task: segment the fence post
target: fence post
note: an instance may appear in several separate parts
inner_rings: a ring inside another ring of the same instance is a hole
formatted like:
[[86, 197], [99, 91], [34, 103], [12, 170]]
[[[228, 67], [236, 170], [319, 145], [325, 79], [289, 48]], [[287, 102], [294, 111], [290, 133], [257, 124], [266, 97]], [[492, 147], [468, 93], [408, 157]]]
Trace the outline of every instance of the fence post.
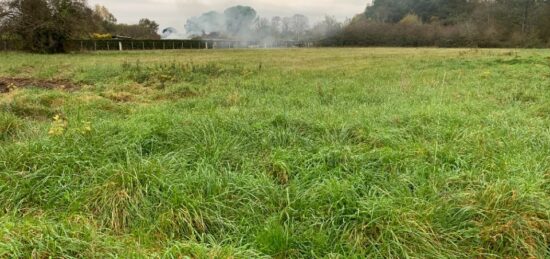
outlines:
[[7, 45], [7, 41], [3, 41], [4, 49], [6, 52], [8, 50]]
[[154, 40], [153, 42], [153, 50], [156, 50], [156, 46], [154, 45], [156, 45]]
[[121, 41], [118, 42], [119, 44], [118, 43], [119, 47], [119, 51], [123, 51], [122, 41], [121, 43]]
[[143, 40], [142, 43], [142, 50], [145, 50], [145, 45]]
[[165, 48], [165, 42], [163, 42], [163, 51]]
[[135, 42], [131, 41], [131, 49], [134, 50], [134, 43]]
[[108, 40], [107, 43], [107, 50], [110, 51], [110, 45]]

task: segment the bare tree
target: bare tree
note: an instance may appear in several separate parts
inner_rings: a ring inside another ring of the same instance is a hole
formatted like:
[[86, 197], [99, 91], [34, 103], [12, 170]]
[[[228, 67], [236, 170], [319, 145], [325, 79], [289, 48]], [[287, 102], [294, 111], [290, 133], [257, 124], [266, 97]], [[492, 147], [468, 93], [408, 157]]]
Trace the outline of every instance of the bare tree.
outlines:
[[94, 14], [96, 15], [103, 21], [111, 23], [116, 23], [117, 21], [117, 20], [113, 14], [104, 6], [97, 4], [94, 8]]
[[278, 16], [276, 16], [271, 19], [271, 24], [272, 34], [275, 35], [280, 34], [282, 31], [282, 18]]
[[254, 36], [258, 39], [263, 39], [269, 36], [270, 36], [271, 32], [270, 22], [268, 18], [257, 17], [254, 23], [254, 30], [255, 34]]
[[309, 20], [305, 15], [299, 14], [295, 14], [297, 15], [292, 16], [290, 22], [291, 31], [295, 34], [298, 40], [300, 40], [303, 36], [309, 27]]
[[284, 17], [282, 20], [281, 27], [281, 31], [282, 35], [287, 37], [291, 36], [292, 32], [291, 25], [292, 21], [290, 17]]
[[339, 31], [340, 32], [343, 26], [342, 23], [338, 22], [334, 17], [327, 15], [326, 15], [324, 20], [314, 25], [312, 32], [313, 36], [317, 38], [324, 38], [336, 35]]

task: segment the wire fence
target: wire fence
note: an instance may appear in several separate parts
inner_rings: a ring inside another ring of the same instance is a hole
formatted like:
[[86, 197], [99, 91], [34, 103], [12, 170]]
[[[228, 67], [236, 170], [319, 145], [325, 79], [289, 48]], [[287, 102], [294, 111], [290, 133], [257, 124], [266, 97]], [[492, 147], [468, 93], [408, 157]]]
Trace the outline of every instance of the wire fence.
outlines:
[[[161, 50], [190, 49], [217, 49], [240, 48], [281, 48], [304, 47], [313, 47], [316, 43], [305, 41], [246, 41], [224, 40], [121, 40], [112, 39], [108, 40], [70, 40], [65, 43], [65, 50], [71, 52], [102, 51]], [[0, 51], [18, 51], [23, 49], [24, 45], [22, 41], [6, 40], [0, 40]]]

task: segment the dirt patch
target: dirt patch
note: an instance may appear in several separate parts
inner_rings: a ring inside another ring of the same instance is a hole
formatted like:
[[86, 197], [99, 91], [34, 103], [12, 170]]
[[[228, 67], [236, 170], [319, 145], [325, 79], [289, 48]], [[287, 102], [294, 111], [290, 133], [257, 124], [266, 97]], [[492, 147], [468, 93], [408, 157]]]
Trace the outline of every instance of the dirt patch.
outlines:
[[0, 77], [0, 93], [7, 93], [15, 89], [20, 88], [34, 87], [46, 89], [57, 89], [71, 91], [76, 90], [80, 87], [67, 80], [44, 80], [28, 78], [16, 78]]

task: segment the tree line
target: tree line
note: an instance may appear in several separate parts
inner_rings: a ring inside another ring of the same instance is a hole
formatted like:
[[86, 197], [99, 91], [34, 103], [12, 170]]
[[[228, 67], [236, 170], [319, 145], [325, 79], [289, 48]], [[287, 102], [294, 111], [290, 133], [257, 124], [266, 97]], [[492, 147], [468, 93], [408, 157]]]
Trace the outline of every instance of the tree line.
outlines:
[[470, 46], [475, 47], [541, 47], [550, 46], [550, 1], [546, 0], [376, 0], [366, 8], [365, 12], [357, 16], [336, 36], [326, 40], [326, 44], [362, 45], [367, 46], [379, 45], [400, 46], [431, 46], [454, 47]]
[[25, 50], [42, 53], [56, 53], [65, 52], [65, 42], [70, 39], [111, 38], [116, 35], [121, 35], [127, 37], [143, 39], [159, 39], [157, 23], [148, 19], [141, 19], [138, 24], [120, 24], [112, 14], [105, 7], [97, 5], [93, 8], [89, 6], [85, 0], [0, 0], [0, 38], [4, 40], [17, 40], [21, 41]]
[[[322, 20], [312, 25], [306, 16], [299, 14], [287, 17], [260, 17], [254, 8], [247, 6], [235, 6], [228, 8], [221, 13], [213, 11], [188, 19], [185, 24], [186, 34], [196, 39], [268, 40], [319, 40], [323, 45], [398, 46], [484, 47], [541, 47], [550, 46], [550, 0], [374, 0], [363, 13], [343, 23], [328, 15]], [[90, 7], [85, 0], [0, 0], [0, 39], [20, 40], [28, 51], [47, 53], [65, 52], [65, 42], [69, 39], [107, 39], [117, 35], [137, 39], [160, 39], [158, 32], [159, 26], [156, 22], [146, 18], [142, 19], [136, 24], [119, 24], [116, 18], [106, 7], [98, 5]]]

